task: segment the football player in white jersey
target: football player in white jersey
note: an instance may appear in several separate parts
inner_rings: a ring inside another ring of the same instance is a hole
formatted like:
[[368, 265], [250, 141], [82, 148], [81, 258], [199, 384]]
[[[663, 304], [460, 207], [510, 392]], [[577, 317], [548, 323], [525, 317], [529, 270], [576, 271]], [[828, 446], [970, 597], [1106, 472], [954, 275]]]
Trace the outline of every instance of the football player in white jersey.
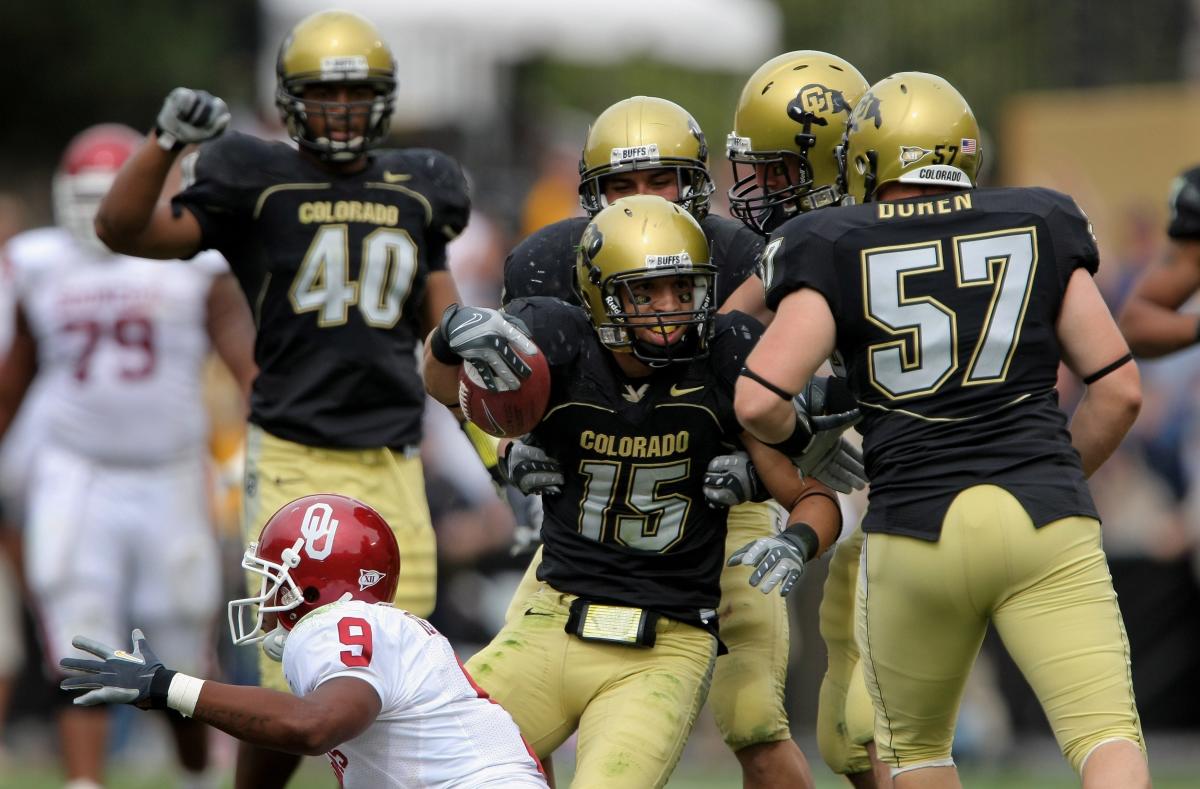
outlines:
[[73, 643], [100, 660], [64, 659], [61, 666], [84, 673], [61, 682], [65, 690], [86, 691], [75, 704], [131, 703], [142, 708], [171, 708], [260, 747], [307, 755], [327, 754], [342, 789], [392, 787], [547, 787], [543, 772], [508, 713], [480, 690], [459, 663], [448, 641], [423, 619], [391, 605], [400, 570], [400, 552], [390, 527], [375, 510], [355, 499], [333, 494], [315, 494], [292, 501], [271, 517], [243, 557], [242, 568], [262, 578], [258, 595], [229, 602], [229, 630], [236, 645], [266, 641], [264, 651], [280, 658], [291, 693], [203, 680], [169, 669], [152, 653], [141, 630], [133, 630], [133, 654], [79, 636]]
[[[164, 654], [198, 672], [208, 667], [212, 652], [211, 634], [220, 599], [217, 548], [207, 501], [206, 454], [207, 428], [200, 373], [212, 345], [244, 384], [253, 376], [251, 315], [223, 259], [216, 253], [191, 263], [153, 261], [110, 254], [96, 239], [90, 219], [121, 165], [142, 142], [141, 134], [121, 125], [101, 125], [82, 132], [68, 146], [52, 187], [57, 226], [29, 231], [11, 239], [3, 252], [12, 273], [17, 301], [16, 333], [0, 374], [0, 437], [4, 436], [29, 387], [37, 378], [39, 437], [30, 461], [25, 529], [25, 568], [50, 668], [71, 652], [71, 635], [82, 629], [116, 639], [126, 632], [128, 617], [156, 628]], [[103, 711], [64, 706], [59, 718], [64, 766], [71, 789], [102, 785], [109, 718]], [[211, 786], [204, 727], [172, 715], [172, 729], [188, 786]]]

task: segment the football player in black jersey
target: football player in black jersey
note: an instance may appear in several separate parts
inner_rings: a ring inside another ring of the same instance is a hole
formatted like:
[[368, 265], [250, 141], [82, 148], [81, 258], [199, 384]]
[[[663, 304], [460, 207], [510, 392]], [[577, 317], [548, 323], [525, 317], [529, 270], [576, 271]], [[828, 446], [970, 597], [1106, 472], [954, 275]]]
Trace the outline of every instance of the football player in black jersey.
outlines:
[[[733, 170], [734, 183], [728, 192], [732, 211], [750, 228], [765, 236], [798, 213], [840, 205], [843, 196], [836, 153], [852, 108], [869, 86], [855, 66], [829, 53], [805, 50], [782, 54], [761, 65], [745, 83], [734, 114], [734, 128], [727, 139], [727, 155]], [[820, 630], [829, 658], [820, 689], [816, 734], [822, 758], [834, 773], [845, 775], [851, 784], [862, 789], [890, 786], [889, 770], [873, 758], [873, 709], [864, 685], [853, 630], [853, 610], [862, 532], [857, 528], [837, 545], [830, 562], [820, 606]], [[775, 314], [766, 306], [766, 293], [760, 275], [749, 277], [729, 298], [722, 310], [739, 309], [769, 325]]]
[[[544, 495], [543, 558], [537, 576], [541, 583], [491, 643], [467, 663], [473, 678], [511, 713], [539, 757], [548, 756], [577, 728], [579, 739], [575, 786], [638, 787], [663, 786], [674, 766], [707, 692], [717, 652], [717, 607], [722, 604], [721, 574], [726, 554], [726, 509], [706, 506], [704, 489], [708, 461], [745, 446], [773, 496], [787, 508], [792, 525], [780, 535], [753, 540], [734, 557], [755, 567], [750, 581], [786, 593], [798, 579], [804, 563], [833, 542], [841, 524], [836, 498], [823, 483], [799, 477], [787, 458], [743, 438], [731, 412], [734, 379], [762, 327], [746, 315], [714, 316], [713, 291], [716, 271], [700, 224], [681, 207], [652, 194], [623, 198], [599, 213], [585, 228], [577, 255], [576, 284], [585, 309], [553, 298], [533, 297], [510, 300], [505, 312], [522, 322], [549, 362], [553, 384], [546, 414], [528, 439], [562, 467], [560, 490]], [[456, 401], [458, 367], [440, 362], [435, 339], [426, 355], [427, 387], [443, 403]], [[470, 324], [506, 323], [493, 314]], [[797, 786], [812, 786], [806, 764]], [[443, 324], [443, 333], [454, 337], [456, 324]]]
[[[1087, 787], [1150, 786], [1131, 680], [1129, 651], [1086, 478], [1110, 455], [1135, 419], [1141, 401], [1138, 372], [1092, 278], [1099, 260], [1089, 223], [1069, 196], [1043, 189], [980, 189], [973, 186], [980, 162], [979, 130], [968, 105], [949, 83], [933, 75], [907, 72], [880, 81], [856, 104], [843, 145], [842, 179], [858, 205], [800, 215], [776, 231], [764, 268], [775, 319], [750, 357], [736, 391], [736, 415], [757, 438], [790, 453], [807, 445], [812, 430], [789, 398], [835, 349], [846, 362], [849, 385], [862, 410], [870, 497], [856, 609], [856, 634], [875, 711], [875, 740], [881, 759], [891, 765], [897, 788], [959, 786], [950, 747], [961, 692], [990, 620], [1034, 689], [1064, 753]], [[1071, 424], [1058, 406], [1055, 384], [1061, 360], [1089, 386]]]
[[[178, 88], [167, 97], [152, 135], [122, 171], [96, 217], [99, 236], [115, 251], [151, 257], [187, 257], [214, 247], [226, 256], [253, 310], [258, 330], [255, 353], [261, 371], [253, 387], [246, 465], [243, 523], [248, 541], [274, 510], [300, 495], [332, 491], [356, 497], [373, 505], [394, 528], [406, 566], [396, 596], [397, 604], [423, 617], [434, 608], [435, 548], [417, 452], [425, 396], [413, 349], [457, 296], [445, 263], [446, 244], [464, 228], [470, 211], [466, 183], [457, 163], [435, 150], [375, 148], [385, 137], [395, 101], [395, 60], [376, 28], [367, 19], [345, 11], [324, 11], [300, 21], [283, 42], [277, 59], [277, 104], [296, 147], [223, 130], [230, 117], [222, 101], [204, 92]], [[295, 756], [239, 758], [238, 787], [281, 786], [294, 767]], [[168, 203], [158, 201], [164, 176], [185, 143], [202, 143], [194, 160], [185, 161], [185, 189]], [[261, 660], [264, 686], [287, 690], [277, 662]]]
[[[598, 116], [588, 131], [580, 160], [580, 194], [582, 207], [592, 217], [613, 201], [629, 195], [654, 194], [677, 203], [697, 219], [708, 241], [716, 271], [715, 302], [717, 306], [753, 273], [764, 239], [736, 221], [709, 213], [709, 199], [714, 187], [707, 167], [708, 148], [704, 135], [693, 117], [681, 106], [661, 98], [637, 96], [615, 103]], [[808, 772], [803, 756], [792, 739], [784, 700], [789, 642], [786, 603], [779, 597], [761, 595], [745, 583], [745, 571], [734, 566], [722, 574], [722, 639], [730, 650], [717, 661], [709, 703], [722, 736], [741, 764], [746, 788], [797, 784]], [[530, 296], [550, 296], [578, 304], [574, 280], [575, 254], [588, 219], [581, 217], [560, 221], [535, 232], [514, 249], [505, 263], [505, 301]], [[773, 504], [743, 503], [730, 511], [726, 550], [730, 553], [750, 540], [774, 533], [777, 517]], [[524, 600], [536, 590], [539, 556], [535, 556], [511, 603], [508, 618], [524, 613]], [[722, 460], [744, 463], [742, 456]], [[510, 451], [509, 463], [518, 462]]]
[[1170, 241], [1168, 252], [1164, 261], [1148, 270], [1137, 283], [1121, 311], [1119, 324], [1133, 351], [1140, 356], [1152, 358], [1168, 354], [1200, 342], [1200, 321], [1195, 313], [1180, 310], [1200, 288], [1200, 167], [1194, 167], [1179, 175], [1172, 183], [1169, 196], [1170, 222], [1167, 230]]

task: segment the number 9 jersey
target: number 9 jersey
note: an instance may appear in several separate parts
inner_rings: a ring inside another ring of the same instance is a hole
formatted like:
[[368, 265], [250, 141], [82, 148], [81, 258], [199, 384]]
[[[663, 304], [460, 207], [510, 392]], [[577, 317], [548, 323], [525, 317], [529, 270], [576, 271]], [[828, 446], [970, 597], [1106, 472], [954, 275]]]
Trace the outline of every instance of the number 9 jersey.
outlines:
[[1066, 286], [1076, 267], [1096, 272], [1099, 254], [1087, 219], [1068, 196], [1042, 188], [989, 188], [945, 192], [921, 197], [811, 212], [784, 224], [766, 246], [763, 267], [771, 310], [796, 289], [809, 288], [823, 294], [837, 323], [837, 352], [847, 363], [848, 382], [862, 408], [866, 470], [871, 483], [871, 501], [862, 528], [937, 541], [946, 510], [957, 492], [977, 484], [998, 484], [1018, 499], [1038, 526], [1072, 515], [1097, 517], [1055, 388], [1060, 356], [1055, 327]]
[[445, 245], [463, 230], [470, 210], [466, 182], [457, 164], [448, 156], [429, 149], [377, 150], [368, 153], [366, 168], [356, 173], [334, 174], [300, 156], [288, 145], [229, 132], [205, 145], [184, 163], [186, 189], [172, 200], [176, 211], [186, 208], [195, 215], [202, 229], [202, 247], [222, 251], [250, 302], [258, 329], [255, 354], [261, 372], [254, 384], [250, 421], [281, 438], [306, 445], [339, 448], [400, 447], [418, 443], [425, 395], [414, 357], [427, 274], [445, 268]]

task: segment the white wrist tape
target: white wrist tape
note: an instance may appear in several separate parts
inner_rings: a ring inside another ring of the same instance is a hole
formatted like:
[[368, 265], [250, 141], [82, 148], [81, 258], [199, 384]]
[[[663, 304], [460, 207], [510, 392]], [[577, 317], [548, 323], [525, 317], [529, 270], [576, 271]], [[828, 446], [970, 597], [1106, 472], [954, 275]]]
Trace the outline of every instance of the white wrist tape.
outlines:
[[167, 700], [167, 706], [179, 712], [186, 717], [192, 717], [194, 713], [201, 689], [205, 681], [182, 673], [176, 673], [172, 679], [168, 689]]

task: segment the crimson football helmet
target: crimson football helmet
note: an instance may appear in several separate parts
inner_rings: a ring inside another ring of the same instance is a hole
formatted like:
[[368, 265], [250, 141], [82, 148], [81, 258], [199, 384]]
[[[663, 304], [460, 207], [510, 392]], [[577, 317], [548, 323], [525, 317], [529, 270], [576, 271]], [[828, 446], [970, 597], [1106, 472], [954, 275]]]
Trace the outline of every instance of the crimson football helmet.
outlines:
[[[264, 614], [277, 613], [279, 624], [287, 631], [312, 610], [343, 599], [390, 604], [397, 588], [400, 560], [398, 544], [388, 524], [373, 508], [355, 499], [335, 494], [315, 494], [294, 500], [277, 511], [264, 526], [258, 540], [249, 545], [243, 557], [242, 568], [262, 577], [258, 596], [229, 601], [228, 612], [231, 635], [236, 645], [261, 641]], [[241, 611], [255, 607], [244, 619]]]
[[100, 124], [89, 128], [75, 136], [67, 146], [52, 183], [53, 206], [55, 222], [82, 243], [102, 248], [92, 225], [100, 202], [111, 186], [120, 168], [143, 142], [143, 136], [130, 127], [119, 124]]

